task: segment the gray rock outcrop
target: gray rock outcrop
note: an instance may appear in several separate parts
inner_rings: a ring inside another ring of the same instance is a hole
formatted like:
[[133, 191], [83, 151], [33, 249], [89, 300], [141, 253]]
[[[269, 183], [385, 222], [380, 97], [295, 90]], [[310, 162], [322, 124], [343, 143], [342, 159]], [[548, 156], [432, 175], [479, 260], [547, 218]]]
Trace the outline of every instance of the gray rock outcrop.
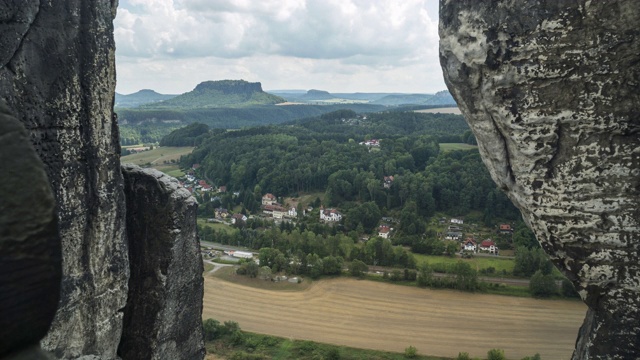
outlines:
[[[0, 98], [5, 100], [9, 109], [25, 127], [36, 153], [42, 161], [55, 201], [55, 212], [58, 222], [62, 260], [62, 274], [59, 306], [50, 329], [41, 345], [58, 359], [115, 359], [123, 332], [123, 315], [127, 300], [130, 264], [126, 235], [124, 184], [119, 161], [120, 150], [117, 120], [113, 112], [115, 80], [115, 46], [113, 36], [113, 21], [118, 0], [58, 0], [52, 1], [0, 1]], [[175, 322], [154, 325], [166, 327], [165, 332], [157, 331], [158, 335], [174, 336], [179, 340], [201, 337], [201, 305], [192, 308], [191, 313], [177, 312]], [[184, 247], [189, 253], [179, 254], [180, 248], [169, 249], [173, 261], [167, 271], [183, 271], [174, 265], [183, 260], [185, 269], [201, 262], [200, 255]], [[44, 320], [51, 310], [24, 303], [35, 316]], [[202, 351], [202, 347], [192, 341], [193, 351], [170, 358], [199, 358], [191, 355]], [[13, 348], [20, 340], [1, 337], [0, 344]], [[42, 299], [45, 303], [57, 302], [57, 292], [52, 291]], [[183, 283], [165, 283], [166, 287], [187, 290]], [[137, 333], [136, 323], [130, 323], [126, 333]], [[33, 336], [41, 336], [44, 330], [39, 325]], [[154, 343], [165, 347], [156, 351], [168, 348], [161, 338]], [[21, 315], [22, 321], [40, 320]], [[193, 293], [202, 300], [202, 288]], [[170, 320], [170, 316], [165, 311], [160, 318]], [[188, 212], [190, 202], [187, 198], [184, 207]], [[179, 275], [171, 274], [168, 279], [175, 279]], [[198, 324], [194, 325], [192, 319], [198, 317]], [[180, 207], [176, 202], [174, 212]], [[49, 201], [42, 195], [42, 202]]]
[[[11, 353], [13, 358], [39, 359], [45, 358], [39, 350], [39, 340], [46, 335], [57, 308], [60, 290], [61, 268], [61, 248], [55, 213], [55, 201], [43, 165], [30, 142], [28, 133], [19, 121], [10, 115], [4, 104], [0, 101], [0, 256], [0, 358]], [[18, 355], [20, 348], [29, 347], [24, 353]]]
[[125, 195], [127, 202], [127, 235], [129, 243], [131, 274], [127, 305], [124, 310], [124, 330], [118, 353], [124, 359], [201, 359], [205, 356], [202, 330], [203, 265], [199, 258], [199, 242], [196, 236], [196, 221], [197, 203], [188, 191], [180, 186], [175, 179], [153, 169], [143, 169], [130, 163], [122, 166], [125, 183]]
[[480, 152], [494, 180], [505, 190], [554, 262], [573, 283], [589, 309], [577, 341], [573, 359], [634, 359], [640, 356], [640, 113], [640, 6], [636, 0], [601, 1], [572, 0], [566, 1], [536, 1], [440, 0], [440, 59], [447, 84], [478, 140]]
[[113, 100], [115, 84], [113, 25], [116, 4], [112, 1], [53, 1], [3, 2], [0, 29], [3, 45], [0, 49], [0, 95], [28, 130], [37, 153], [43, 161], [56, 201], [63, 255], [63, 273], [60, 306], [48, 335], [42, 344], [59, 358], [71, 358], [86, 354], [95, 354], [114, 359], [122, 328], [122, 309], [126, 302], [128, 267], [124, 227], [125, 206], [119, 162], [119, 143], [117, 125], [113, 120]]

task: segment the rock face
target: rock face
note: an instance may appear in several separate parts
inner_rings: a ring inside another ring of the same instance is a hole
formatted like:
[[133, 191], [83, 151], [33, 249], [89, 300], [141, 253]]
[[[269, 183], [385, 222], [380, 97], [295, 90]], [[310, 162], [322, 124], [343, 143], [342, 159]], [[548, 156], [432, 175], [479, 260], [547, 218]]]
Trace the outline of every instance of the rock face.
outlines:
[[175, 179], [153, 169], [144, 169], [127, 163], [122, 167], [125, 183], [125, 194], [127, 201], [127, 233], [131, 263], [131, 273], [127, 305], [124, 310], [124, 330], [118, 353], [124, 359], [202, 359], [205, 353], [202, 332], [203, 264], [198, 260], [200, 251], [196, 233], [196, 219], [197, 203], [188, 191], [180, 186]]
[[440, 17], [440, 56], [446, 82], [478, 139], [481, 154], [494, 179], [521, 210], [524, 218], [554, 262], [574, 284], [589, 309], [577, 341], [573, 359], [632, 359], [640, 355], [640, 152], [640, 57], [640, 8], [636, 0], [600, 1], [535, 1], [441, 0]]
[[122, 328], [122, 312], [126, 299], [128, 274], [127, 249], [124, 236], [125, 207], [119, 163], [119, 147], [117, 125], [113, 120], [113, 101], [115, 81], [113, 25], [116, 4], [112, 1], [70, 1], [54, 1], [4, 2], [1, 8], [0, 32], [3, 44], [0, 48], [0, 95], [28, 130], [37, 153], [44, 163], [56, 200], [63, 256], [63, 271], [60, 307], [48, 335], [43, 342], [44, 347], [60, 358], [76, 357], [82, 354], [94, 354], [114, 359]]
[[[26, 129], [36, 154], [42, 161], [55, 201], [55, 211], [58, 221], [62, 262], [62, 274], [59, 306], [49, 332], [41, 345], [59, 359], [115, 359], [123, 332], [124, 308], [134, 309], [136, 304], [127, 300], [130, 264], [126, 235], [124, 184], [120, 167], [118, 127], [113, 111], [115, 80], [113, 24], [118, 0], [59, 0], [53, 1], [0, 1], [0, 98], [5, 100], [9, 109]], [[168, 338], [148, 340], [159, 347], [155, 352], [173, 349], [170, 341], [176, 341], [174, 351], [185, 351], [169, 359], [201, 358], [202, 346], [195, 339], [201, 338], [201, 321], [202, 278], [190, 279], [193, 289], [178, 275], [183, 268], [202, 267], [199, 254], [186, 246], [170, 248], [169, 263], [158, 263], [157, 275], [168, 274], [163, 284], [166, 295], [173, 301], [175, 291], [196, 290], [188, 296], [199, 297], [200, 305], [187, 310], [174, 302], [156, 305], [159, 313], [148, 337], [164, 335]], [[41, 296], [40, 302], [31, 301], [2, 303], [2, 309], [13, 309], [27, 315], [13, 314], [0, 318], [0, 324], [18, 315], [33, 334], [15, 333], [0, 337], [0, 353], [29, 345], [47, 330], [42, 326], [52, 314], [50, 305], [58, 300], [57, 287], [45, 285], [37, 288], [40, 274], [29, 274], [22, 281], [26, 291]], [[2, 166], [21, 160], [11, 171], [18, 171], [31, 194], [11, 194], [17, 196], [36, 196], [40, 205], [53, 204], [43, 191], [41, 180], [30, 177], [27, 155], [16, 156], [3, 150], [1, 155], [13, 158], [11, 163], [2, 162]], [[30, 253], [32, 257], [23, 259], [32, 270], [42, 272], [56, 263], [54, 255], [46, 265], [45, 246], [34, 249], [12, 232], [9, 247]], [[34, 205], [31, 209], [40, 221], [23, 228], [25, 238], [33, 237], [41, 243], [49, 234], [38, 229], [51, 229], [51, 214]], [[156, 208], [159, 217], [165, 211], [170, 219], [181, 206], [191, 215], [191, 200], [178, 197], [177, 189], [171, 197], [173, 208]], [[0, 134], [7, 143], [22, 136], [8, 124]], [[149, 324], [128, 323], [127, 334], [140, 334], [141, 330], [135, 327]], [[2, 278], [10, 269], [1, 258], [0, 284], [10, 281]], [[6, 209], [3, 197], [1, 219], [13, 210]], [[136, 276], [131, 284], [134, 289], [140, 289]], [[141, 259], [132, 259], [132, 264], [145, 264]], [[60, 275], [51, 268], [51, 279]], [[183, 224], [185, 235], [193, 232]], [[1, 227], [3, 251], [5, 229]], [[147, 302], [143, 295], [135, 301]], [[178, 262], [184, 262], [179, 270], [175, 268]], [[136, 199], [143, 198], [137, 188]], [[28, 352], [24, 357], [29, 358], [34, 353]], [[6, 294], [2, 288], [0, 299]]]
[[61, 250], [53, 195], [41, 161], [30, 143], [28, 134], [20, 122], [8, 113], [8, 110], [0, 100], [0, 185], [0, 257], [0, 340], [0, 358], [25, 346], [33, 345], [24, 358], [35, 359], [43, 358], [36, 355], [40, 339], [46, 335], [57, 308], [60, 290], [61, 268]]

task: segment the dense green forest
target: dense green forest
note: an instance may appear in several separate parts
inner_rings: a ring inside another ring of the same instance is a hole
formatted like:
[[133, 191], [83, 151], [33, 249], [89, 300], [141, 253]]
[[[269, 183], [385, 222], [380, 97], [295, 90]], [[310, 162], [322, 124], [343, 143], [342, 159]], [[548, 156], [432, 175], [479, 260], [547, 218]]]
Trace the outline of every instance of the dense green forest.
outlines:
[[[438, 211], [460, 216], [474, 210], [485, 212], [488, 222], [497, 217], [515, 219], [519, 214], [502, 192], [497, 189], [481, 161], [477, 151], [440, 152], [439, 142], [475, 142], [462, 116], [447, 114], [426, 114], [410, 112], [388, 112], [364, 115], [358, 115], [352, 111], [343, 110], [282, 126], [267, 126], [210, 134], [192, 154], [182, 159], [181, 166], [188, 167], [199, 162], [201, 174], [210, 181], [237, 191], [271, 193], [281, 196], [320, 191], [325, 193], [324, 206], [338, 206], [344, 211], [362, 207], [369, 203], [382, 214], [392, 214], [407, 217], [399, 229], [407, 234], [417, 234], [423, 228], [421, 219], [428, 218]], [[259, 198], [249, 196], [243, 204], [250, 211], [259, 210]], [[368, 146], [360, 143], [372, 139], [379, 139], [379, 146]], [[382, 182], [385, 176], [393, 176], [394, 180], [385, 187]], [[344, 224], [348, 227], [361, 224], [370, 229], [370, 223]]]
[[116, 109], [121, 124], [132, 126], [143, 123], [160, 123], [164, 121], [179, 121], [182, 126], [194, 122], [204, 123], [212, 128], [239, 129], [244, 127], [274, 124], [278, 124], [298, 119], [314, 117], [341, 109], [347, 108], [359, 113], [379, 111], [383, 110], [384, 106], [361, 104], [348, 104], [346, 105], [291, 105], [281, 106], [271, 105], [251, 106], [240, 108], [177, 109]]
[[135, 125], [123, 124], [119, 124], [120, 140], [120, 144], [124, 146], [142, 144], [158, 143], [166, 136], [170, 134], [172, 131], [180, 129], [184, 124], [155, 122], [148, 122], [150, 123], [133, 124]]

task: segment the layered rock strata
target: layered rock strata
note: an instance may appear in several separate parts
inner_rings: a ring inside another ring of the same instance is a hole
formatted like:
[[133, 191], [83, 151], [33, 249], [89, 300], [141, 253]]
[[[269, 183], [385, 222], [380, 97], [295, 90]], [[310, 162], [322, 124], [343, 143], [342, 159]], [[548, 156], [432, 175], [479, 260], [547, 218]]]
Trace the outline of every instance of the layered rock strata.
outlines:
[[[0, 256], [0, 358], [8, 354], [31, 359], [44, 359], [39, 349], [39, 341], [47, 332], [57, 308], [60, 290], [61, 268], [61, 250], [53, 195], [41, 161], [30, 143], [28, 134], [20, 122], [9, 114], [8, 110], [0, 100]], [[23, 347], [30, 347], [24, 355], [15, 354]]]
[[125, 195], [127, 202], [127, 234], [129, 245], [131, 274], [127, 304], [124, 310], [124, 330], [118, 353], [124, 359], [203, 359], [204, 348], [201, 324], [203, 289], [203, 263], [198, 260], [200, 255], [199, 242], [196, 236], [196, 219], [197, 203], [188, 191], [180, 186], [175, 179], [153, 169], [143, 169], [134, 165], [126, 164], [122, 166], [125, 183]]
[[601, 1], [572, 0], [566, 1], [536, 1], [440, 0], [440, 59], [447, 84], [478, 140], [481, 155], [493, 178], [522, 212], [523, 216], [552, 260], [574, 284], [589, 309], [577, 341], [573, 359], [631, 359], [640, 356], [640, 113], [640, 7], [635, 0]]

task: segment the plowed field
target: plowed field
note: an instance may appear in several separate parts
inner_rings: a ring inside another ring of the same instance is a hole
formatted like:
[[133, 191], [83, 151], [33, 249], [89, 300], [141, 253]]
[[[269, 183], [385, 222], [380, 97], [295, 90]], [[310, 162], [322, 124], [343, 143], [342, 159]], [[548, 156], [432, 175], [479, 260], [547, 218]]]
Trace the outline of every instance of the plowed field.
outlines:
[[305, 291], [276, 291], [253, 288], [211, 277], [205, 277], [205, 289], [203, 318], [213, 318], [221, 321], [236, 320], [244, 330], [296, 339], [302, 339], [347, 346], [401, 352], [410, 345], [416, 346], [420, 354], [453, 357], [463, 351], [478, 357], [484, 357], [490, 348], [503, 348], [508, 358], [517, 359], [539, 352], [544, 360], [570, 359], [578, 330], [587, 309], [581, 302], [532, 299], [425, 289], [344, 278], [318, 281]]

